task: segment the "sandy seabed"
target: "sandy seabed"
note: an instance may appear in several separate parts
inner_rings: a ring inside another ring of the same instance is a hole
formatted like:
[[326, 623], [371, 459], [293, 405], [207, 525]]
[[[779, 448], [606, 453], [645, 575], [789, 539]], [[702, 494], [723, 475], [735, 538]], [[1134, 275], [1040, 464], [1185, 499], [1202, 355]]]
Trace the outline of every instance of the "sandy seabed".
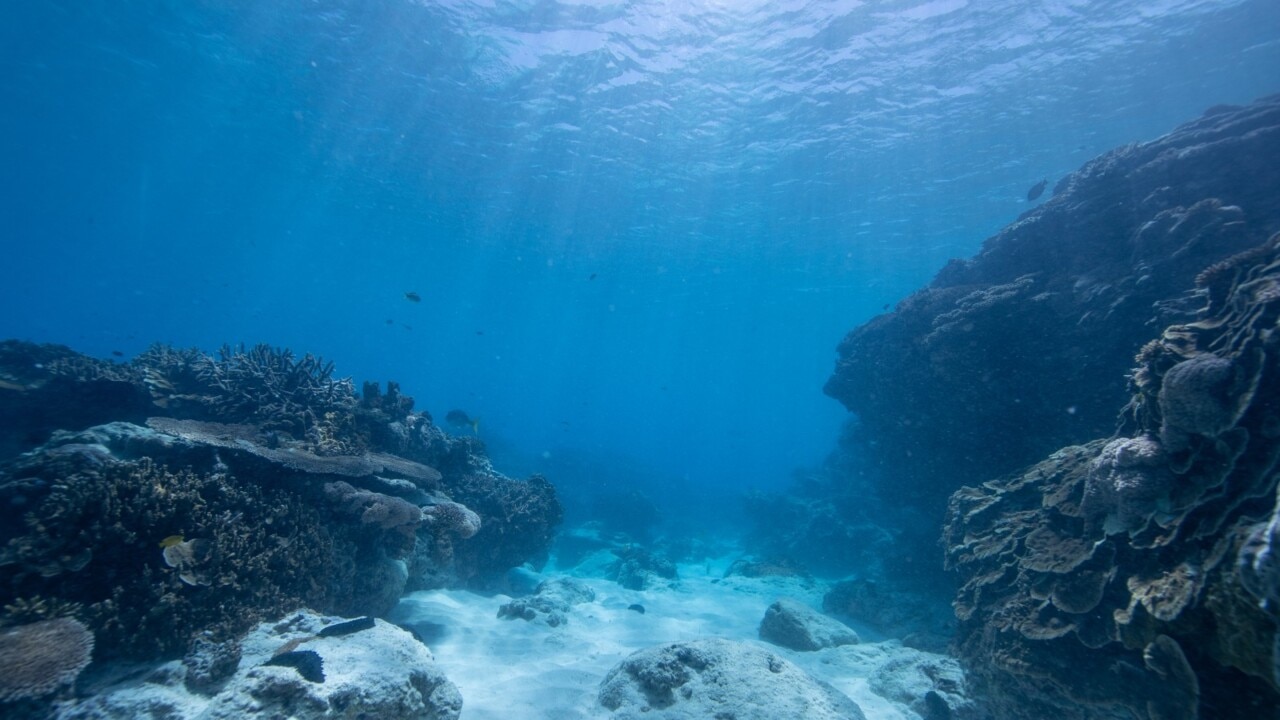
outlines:
[[[573, 606], [561, 627], [498, 617], [498, 609], [512, 598], [506, 595], [484, 595], [458, 590], [424, 591], [405, 596], [389, 619], [418, 633], [431, 650], [443, 672], [458, 686], [464, 699], [462, 720], [508, 720], [512, 718], [570, 720], [607, 717], [608, 713], [596, 701], [599, 685], [611, 668], [633, 652], [653, 645], [711, 637], [758, 642], [758, 627], [767, 607], [780, 597], [789, 597], [820, 609], [824, 586], [801, 578], [723, 578], [726, 561], [679, 566], [679, 581], [644, 591], [632, 591], [598, 577], [573, 577], [596, 592], [595, 601]], [[886, 663], [905, 654], [920, 655], [896, 641], [869, 642], [867, 629], [855, 626], [865, 640], [860, 644], [803, 653], [764, 644], [859, 703], [868, 720], [917, 720], [920, 716], [904, 705], [872, 692], [867, 680]], [[646, 608], [643, 614], [628, 608], [635, 603]], [[546, 577], [566, 574], [551, 570]]]

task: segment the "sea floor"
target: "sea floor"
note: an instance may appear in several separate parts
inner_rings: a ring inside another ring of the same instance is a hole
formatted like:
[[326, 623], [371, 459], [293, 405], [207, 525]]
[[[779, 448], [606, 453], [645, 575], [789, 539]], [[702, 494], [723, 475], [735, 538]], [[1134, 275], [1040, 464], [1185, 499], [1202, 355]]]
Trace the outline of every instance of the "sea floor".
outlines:
[[[574, 606], [558, 628], [523, 620], [498, 618], [499, 607], [512, 599], [505, 594], [484, 595], [458, 590], [423, 591], [406, 596], [388, 619], [417, 632], [430, 648], [443, 672], [458, 686], [464, 699], [462, 720], [508, 720], [512, 718], [572, 720], [607, 716], [596, 701], [598, 687], [611, 668], [635, 651], [663, 643], [712, 637], [758, 642], [757, 628], [769, 604], [784, 596], [820, 609], [825, 585], [798, 577], [722, 577], [731, 557], [717, 561], [679, 566], [679, 581], [644, 591], [627, 590], [612, 581], [574, 573], [575, 579], [595, 590], [596, 600]], [[900, 688], [905, 698], [909, 680], [897, 680], [886, 673], [891, 663], [897, 670], [933, 656], [892, 641], [868, 642], [866, 629], [853, 625], [864, 636], [864, 643], [812, 652], [797, 652], [771, 645], [766, 646], [857, 701], [869, 720], [918, 720], [920, 716], [902, 703], [873, 692], [871, 678], [879, 676], [878, 689]], [[571, 574], [552, 570], [547, 578]], [[628, 608], [637, 604], [645, 608], [644, 614]]]

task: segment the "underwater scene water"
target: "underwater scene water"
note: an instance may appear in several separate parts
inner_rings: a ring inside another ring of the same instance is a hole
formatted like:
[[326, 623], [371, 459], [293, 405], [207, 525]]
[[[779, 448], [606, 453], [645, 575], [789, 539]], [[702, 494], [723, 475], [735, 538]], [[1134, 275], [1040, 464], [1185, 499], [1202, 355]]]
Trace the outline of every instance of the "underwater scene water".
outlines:
[[0, 5], [0, 716], [74, 718], [855, 718], [913, 720], [1280, 718], [1280, 16], [1274, 0], [511, 0], [85, 0]]

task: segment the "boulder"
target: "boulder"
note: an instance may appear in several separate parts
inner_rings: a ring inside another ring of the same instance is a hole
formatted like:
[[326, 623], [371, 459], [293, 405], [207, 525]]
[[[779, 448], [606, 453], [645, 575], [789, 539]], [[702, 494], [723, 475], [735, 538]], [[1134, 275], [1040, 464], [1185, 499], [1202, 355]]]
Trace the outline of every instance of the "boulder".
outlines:
[[780, 646], [799, 651], [816, 651], [824, 648], [855, 644], [860, 641], [858, 635], [844, 624], [820, 613], [794, 600], [784, 598], [776, 601], [767, 609], [759, 628], [759, 635], [761, 639]]
[[[183, 681], [190, 670], [177, 660], [157, 667], [142, 683], [126, 680], [87, 699], [58, 703], [54, 716], [62, 720], [96, 720], [117, 717], [166, 717], [175, 720], [227, 720], [251, 717], [288, 717], [297, 720], [368, 717], [383, 720], [457, 720], [463, 703], [457, 688], [436, 665], [430, 651], [406, 631], [379, 620], [359, 632], [326, 635], [323, 631], [343, 620], [302, 611], [280, 622], [260, 624], [239, 641], [242, 653], [237, 672], [212, 697], [189, 691]], [[316, 666], [308, 668], [277, 660], [288, 655], [315, 658]]]
[[682, 720], [731, 717], [737, 720], [774, 720], [778, 718], [804, 718], [808, 720], [865, 720], [859, 705], [832, 687], [816, 679], [782, 657], [755, 644], [713, 638], [655, 646], [634, 653], [610, 671], [601, 685], [598, 700], [613, 719]]

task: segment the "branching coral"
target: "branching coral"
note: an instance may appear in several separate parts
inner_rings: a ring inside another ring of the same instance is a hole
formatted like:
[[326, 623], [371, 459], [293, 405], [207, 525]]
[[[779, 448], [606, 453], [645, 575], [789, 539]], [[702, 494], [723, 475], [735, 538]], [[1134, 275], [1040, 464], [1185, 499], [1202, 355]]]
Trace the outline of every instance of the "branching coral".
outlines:
[[217, 359], [206, 357], [197, 364], [197, 376], [206, 386], [217, 390], [214, 411], [219, 416], [242, 422], [255, 422], [266, 428], [288, 431], [298, 438], [317, 425], [328, 411], [349, 410], [355, 403], [355, 389], [351, 379], [333, 379], [334, 365], [310, 354], [296, 359], [292, 351], [260, 344], [251, 348], [222, 346]]

